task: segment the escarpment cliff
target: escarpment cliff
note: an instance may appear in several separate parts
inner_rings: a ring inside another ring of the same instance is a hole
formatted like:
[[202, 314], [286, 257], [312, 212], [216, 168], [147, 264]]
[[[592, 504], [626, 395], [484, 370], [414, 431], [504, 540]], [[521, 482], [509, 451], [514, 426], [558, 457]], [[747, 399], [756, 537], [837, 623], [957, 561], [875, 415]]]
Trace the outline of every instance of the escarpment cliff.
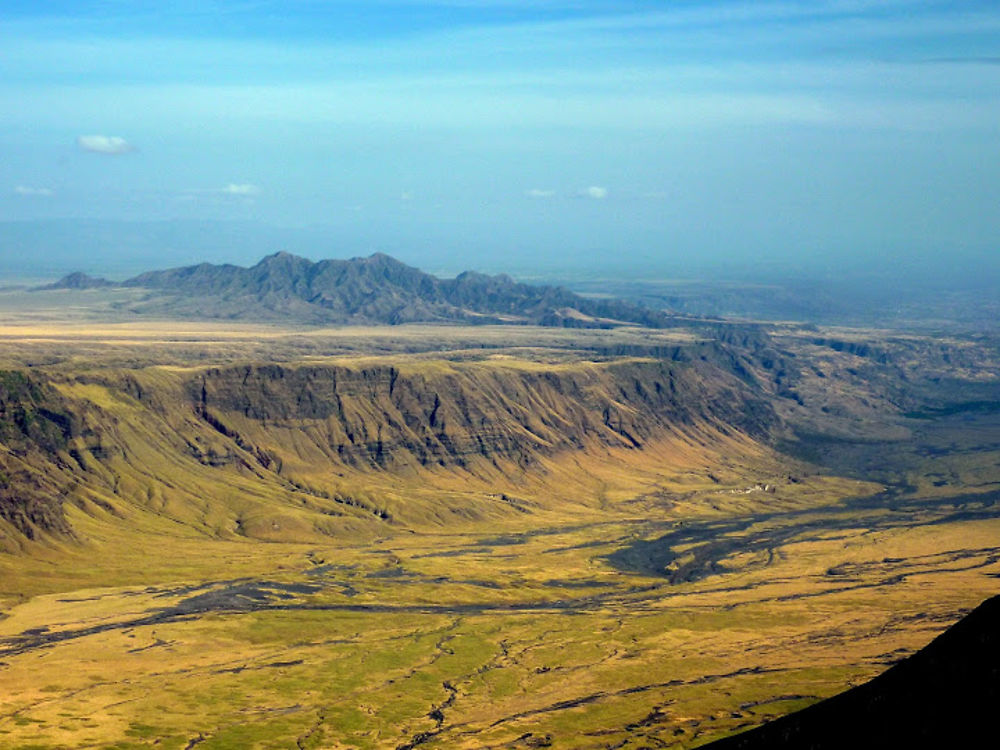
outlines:
[[[55, 376], [49, 384], [12, 372], [2, 396], [0, 513], [9, 534], [31, 539], [39, 532], [70, 533], [63, 506], [121, 518], [137, 511], [175, 520], [208, 534], [306, 538], [313, 533], [336, 534], [346, 528], [425, 517], [421, 502], [438, 521], [447, 515], [525, 511], [525, 506], [474, 508], [475, 491], [492, 498], [497, 481], [509, 489], [528, 476], [544, 481], [549, 461], [575, 454], [581, 460], [612, 463], [625, 454], [641, 457], [652, 444], [673, 439], [706, 446], [728, 438], [750, 441], [767, 436], [778, 422], [770, 402], [738, 376], [709, 362], [641, 359], [549, 365], [508, 359], [488, 359], [464, 363], [417, 360], [392, 365], [378, 360], [339, 363], [246, 365], [184, 370], [161, 368]], [[446, 503], [434, 486], [462, 487]]]
[[487, 363], [463, 367], [444, 365], [426, 371], [381, 365], [354, 368], [341, 366], [249, 366], [207, 370], [187, 385], [199, 414], [225, 435], [244, 436], [248, 445], [269, 434], [273, 440], [267, 454], [286, 454], [292, 430], [308, 438], [310, 458], [378, 470], [393, 470], [408, 466], [469, 467], [471, 462], [509, 460], [525, 467], [540, 455], [613, 446], [640, 449], [648, 441], [680, 430], [696, 431], [700, 425], [763, 437], [776, 421], [773, 409], [735, 377], [713, 368], [697, 368], [688, 363], [637, 360], [604, 365], [588, 364], [549, 368], [498, 366]]

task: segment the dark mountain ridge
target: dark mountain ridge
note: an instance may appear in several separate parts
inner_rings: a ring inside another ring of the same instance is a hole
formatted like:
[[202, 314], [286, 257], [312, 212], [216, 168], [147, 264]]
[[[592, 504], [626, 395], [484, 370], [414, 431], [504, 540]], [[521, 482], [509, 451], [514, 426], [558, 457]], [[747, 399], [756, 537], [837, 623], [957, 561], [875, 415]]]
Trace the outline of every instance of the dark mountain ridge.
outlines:
[[[281, 320], [312, 324], [396, 324], [420, 322], [479, 324], [526, 324], [569, 327], [607, 327], [624, 324], [661, 328], [674, 325], [670, 315], [616, 300], [590, 300], [559, 287], [522, 284], [505, 275], [490, 276], [468, 271], [452, 279], [440, 279], [379, 252], [366, 258], [314, 262], [282, 251], [266, 257], [252, 267], [204, 264], [144, 273], [123, 282], [123, 287], [144, 288], [157, 292], [134, 306], [134, 312], [182, 317]], [[47, 288], [81, 288], [81, 274], [72, 274]], [[108, 282], [87, 278], [87, 286], [101, 286]]]

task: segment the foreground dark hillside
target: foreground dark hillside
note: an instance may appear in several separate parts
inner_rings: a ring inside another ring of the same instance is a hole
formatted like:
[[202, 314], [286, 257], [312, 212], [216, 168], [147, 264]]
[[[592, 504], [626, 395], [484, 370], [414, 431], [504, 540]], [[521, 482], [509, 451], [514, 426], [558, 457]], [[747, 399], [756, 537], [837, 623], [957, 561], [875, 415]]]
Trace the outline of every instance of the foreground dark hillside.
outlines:
[[841, 750], [845, 748], [925, 748], [994, 747], [996, 740], [996, 708], [1000, 699], [1000, 598], [994, 596], [925, 647], [871, 681], [801, 711], [776, 720], [754, 730], [703, 746], [712, 750], [770, 750], [778, 747], [793, 750]]

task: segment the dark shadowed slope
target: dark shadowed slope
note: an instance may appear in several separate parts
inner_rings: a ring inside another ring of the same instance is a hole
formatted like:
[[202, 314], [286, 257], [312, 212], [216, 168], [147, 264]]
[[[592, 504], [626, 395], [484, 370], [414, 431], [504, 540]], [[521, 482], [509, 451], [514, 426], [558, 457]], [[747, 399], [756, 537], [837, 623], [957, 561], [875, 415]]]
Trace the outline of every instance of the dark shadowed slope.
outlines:
[[[54, 464], [66, 469], [67, 448], [73, 433], [79, 431], [61, 398], [50, 386], [26, 374], [14, 371], [0, 370], [0, 549], [4, 549], [4, 540], [21, 535], [32, 540], [39, 529], [67, 533], [69, 528], [63, 515], [64, 490], [70, 474], [50, 469]], [[5, 522], [14, 528], [4, 529]]]
[[846, 748], [931, 748], [996, 747], [1000, 742], [995, 713], [1000, 701], [1000, 596], [988, 600], [924, 648], [870, 682], [751, 731], [703, 746], [712, 750], [760, 750], [782, 748], [809, 750], [842, 750]]
[[[168, 270], [147, 272], [124, 282], [124, 286], [149, 289], [155, 293], [135, 306], [135, 312], [190, 318], [220, 318], [266, 320], [318, 324], [397, 324], [415, 322], [445, 322], [471, 324], [527, 324], [573, 327], [605, 327], [624, 323], [659, 328], [672, 323], [666, 314], [618, 301], [585, 299], [562, 288], [519, 283], [504, 275], [490, 276], [467, 271], [454, 279], [440, 279], [380, 253], [362, 259], [313, 261], [282, 252], [266, 257], [253, 267], [204, 264]], [[49, 288], [80, 288], [82, 282], [92, 287], [95, 281], [75, 273]]]

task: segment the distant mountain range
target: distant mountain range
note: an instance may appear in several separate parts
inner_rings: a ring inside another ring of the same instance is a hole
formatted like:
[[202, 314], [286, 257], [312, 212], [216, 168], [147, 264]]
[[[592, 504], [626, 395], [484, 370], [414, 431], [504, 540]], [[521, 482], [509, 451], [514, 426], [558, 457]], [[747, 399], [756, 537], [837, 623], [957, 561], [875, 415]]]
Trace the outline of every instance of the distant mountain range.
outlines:
[[187, 318], [220, 318], [324, 324], [396, 324], [422, 322], [477, 324], [529, 324], [547, 326], [599, 328], [625, 324], [659, 328], [675, 324], [669, 314], [616, 300], [586, 298], [559, 287], [531, 285], [517, 282], [505, 275], [490, 276], [470, 271], [451, 279], [440, 279], [379, 252], [367, 258], [316, 262], [281, 251], [248, 268], [232, 265], [204, 264], [145, 273], [118, 284], [76, 272], [43, 289], [86, 289], [116, 286], [148, 289], [152, 293], [130, 305], [133, 312]]

